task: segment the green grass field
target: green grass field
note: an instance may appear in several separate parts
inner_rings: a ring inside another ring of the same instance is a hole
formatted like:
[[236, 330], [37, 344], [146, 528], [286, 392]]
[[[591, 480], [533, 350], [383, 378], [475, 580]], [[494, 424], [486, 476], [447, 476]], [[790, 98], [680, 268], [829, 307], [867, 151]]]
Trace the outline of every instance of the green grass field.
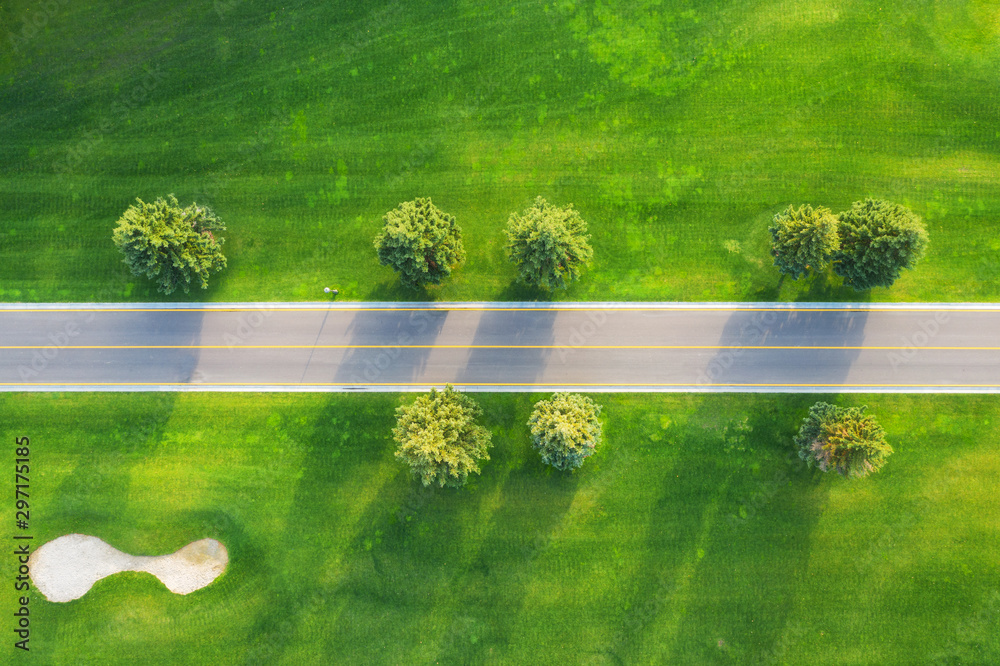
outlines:
[[[227, 224], [228, 268], [207, 291], [173, 297], [213, 300], [312, 300], [325, 285], [339, 286], [344, 299], [516, 299], [541, 297], [518, 286], [504, 256], [502, 228], [509, 214], [542, 195], [554, 203], [574, 203], [591, 225], [596, 263], [578, 284], [556, 298], [602, 300], [842, 300], [860, 297], [834, 279], [780, 284], [769, 257], [766, 227], [773, 213], [794, 202], [843, 209], [867, 195], [895, 200], [910, 206], [929, 223], [929, 255], [891, 289], [860, 296], [878, 301], [1000, 301], [1000, 135], [997, 124], [1000, 9], [990, 0], [930, 0], [890, 8], [872, 0], [777, 0], [552, 2], [261, 2], [254, 0], [205, 2], [39, 3], [14, 0], [0, 4], [0, 297], [4, 301], [161, 300], [145, 279], [129, 277], [110, 239], [112, 226], [134, 197], [176, 196], [210, 205]], [[445, 285], [425, 292], [402, 291], [392, 270], [378, 265], [371, 242], [387, 209], [416, 196], [429, 196], [464, 227], [468, 260]]]
[[[395, 458], [388, 430], [401, 395], [149, 394], [1, 394], [2, 438], [31, 437], [32, 532], [38, 545], [69, 532], [93, 534], [132, 554], [163, 554], [204, 536], [222, 540], [232, 560], [222, 579], [189, 596], [175, 596], [146, 574], [120, 574], [99, 582], [81, 599], [63, 605], [32, 599], [32, 660], [41, 663], [182, 663], [809, 664], [994, 664], [1000, 662], [996, 625], [1000, 614], [998, 500], [1000, 404], [994, 396], [840, 396], [838, 403], [871, 405], [896, 451], [880, 474], [858, 482], [806, 471], [787, 457], [798, 423], [818, 396], [718, 395], [603, 395], [606, 444], [574, 474], [552, 473], [529, 446], [524, 424], [537, 395], [478, 394], [495, 441], [491, 460], [464, 490], [424, 492]], [[12, 578], [11, 556], [2, 569]]]

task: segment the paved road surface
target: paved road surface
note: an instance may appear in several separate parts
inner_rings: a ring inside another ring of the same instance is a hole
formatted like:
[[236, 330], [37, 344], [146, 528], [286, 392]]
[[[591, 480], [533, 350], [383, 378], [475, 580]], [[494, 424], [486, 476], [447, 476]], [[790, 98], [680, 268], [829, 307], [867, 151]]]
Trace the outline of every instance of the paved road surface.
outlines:
[[816, 304], [461, 304], [296, 304], [11, 305], [0, 307], [0, 391], [45, 390], [421, 390], [449, 382], [470, 390], [518, 391], [569, 388], [592, 391], [753, 391], [778, 392], [903, 391], [1000, 392], [1000, 306], [916, 305], [902, 307]]

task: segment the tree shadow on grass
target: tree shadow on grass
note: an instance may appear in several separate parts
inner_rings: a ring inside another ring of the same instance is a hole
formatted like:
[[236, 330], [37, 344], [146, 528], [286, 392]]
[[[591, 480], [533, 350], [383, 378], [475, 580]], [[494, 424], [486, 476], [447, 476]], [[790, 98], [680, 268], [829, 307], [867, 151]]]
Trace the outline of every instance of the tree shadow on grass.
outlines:
[[[350, 480], [371, 478], [370, 470], [387, 454], [386, 427], [396, 405], [395, 394], [371, 394], [362, 403], [357, 397], [332, 394], [309, 422], [304, 424], [290, 424], [290, 438], [303, 442], [306, 452], [301, 462], [302, 475], [289, 491], [292, 497], [280, 539], [273, 540], [283, 546], [282, 551], [264, 553], [266, 570], [258, 578], [267, 599], [246, 638], [248, 663], [276, 663], [289, 652], [307, 648], [320, 661], [338, 654], [334, 637], [339, 633], [331, 623], [332, 609], [340, 598], [340, 584], [328, 569], [332, 554], [343, 545], [330, 540], [330, 535], [349, 528], [345, 512], [337, 510], [344, 503], [343, 490]], [[310, 644], [304, 647], [300, 633], [302, 627], [312, 627]]]
[[[619, 630], [596, 658], [607, 663], [755, 663], [779, 644], [797, 593], [795, 582], [806, 573], [788, 564], [808, 561], [811, 533], [826, 495], [790, 449], [794, 427], [818, 396], [795, 395], [775, 404], [761, 396], [712, 396], [704, 400], [697, 414], [681, 427], [670, 425], [665, 445], [676, 446], [681, 453], [664, 477], [649, 525], [645, 559], [628, 588], [622, 616], [610, 623]], [[745, 418], [752, 431], [733, 428]]]
[[397, 277], [390, 280], [374, 284], [365, 294], [363, 300], [375, 302], [429, 302], [437, 300], [437, 293], [432, 285], [429, 289], [427, 286], [411, 287], [404, 286]]
[[[173, 413], [178, 396], [177, 392], [143, 392], [122, 394], [116, 401], [100, 401], [108, 429], [100, 434], [100, 446], [83, 447], [78, 453], [71, 473], [67, 475], [54, 494], [58, 500], [49, 510], [46, 521], [49, 525], [64, 525], [64, 533], [81, 533], [100, 537], [118, 548], [127, 548], [127, 544], [119, 540], [119, 531], [129, 533], [133, 527], [120, 524], [120, 519], [126, 512], [131, 484], [130, 463], [154, 455], [162, 441], [168, 423]], [[71, 435], [76, 424], [69, 425], [60, 435]], [[59, 415], [53, 414], [49, 419], [58, 423]]]
[[803, 284], [803, 289], [795, 293], [793, 301], [798, 302], [871, 302], [871, 290], [858, 291], [851, 287], [844, 285], [842, 279], [833, 275], [828, 271], [804, 280], [800, 280]]
[[[220, 603], [236, 603], [253, 598], [258, 591], [271, 586], [270, 573], [266, 565], [268, 557], [265, 547], [248, 534], [242, 520], [226, 507], [205, 510], [191, 510], [177, 515], [174, 521], [184, 542], [181, 547], [193, 541], [208, 538], [216, 539], [226, 548], [229, 562], [223, 575], [207, 588]], [[239, 609], [233, 612], [243, 612]]]
[[[506, 438], [505, 443], [511, 450], [497, 455], [496, 467], [507, 468], [488, 530], [466, 568], [457, 574], [454, 592], [457, 598], [448, 631], [439, 646], [435, 661], [441, 663], [485, 663], [493, 655], [502, 655], [521, 642], [521, 614], [532, 583], [538, 581], [539, 565], [560, 546], [560, 528], [580, 486], [580, 473], [561, 472], [543, 464], [536, 451], [531, 448], [525, 433], [524, 438]], [[530, 403], [526, 402], [524, 410], [508, 409], [510, 413], [525, 413]]]
[[546, 549], [550, 535], [570, 503], [577, 483], [570, 475], [547, 475], [535, 455], [527, 456], [525, 442], [509, 434], [509, 428], [523, 428], [511, 415], [525, 413], [531, 402], [529, 394], [513, 394], [489, 399], [502, 405], [501, 418], [486, 417], [484, 421], [495, 427], [491, 459], [482, 464], [483, 475], [473, 475], [463, 488], [424, 488], [401, 462], [399, 472], [387, 483], [359, 521], [363, 527], [351, 549], [354, 555], [340, 590], [351, 600], [335, 621], [338, 626], [348, 627], [348, 644], [365, 645], [366, 636], [376, 635], [399, 651], [391, 660], [450, 663], [475, 663], [486, 651], [506, 645], [513, 630], [511, 624], [531, 576], [531, 563]]
[[[464, 488], [424, 487], [400, 461], [398, 471], [385, 483], [357, 521], [359, 528], [347, 548], [348, 557], [336, 591], [343, 602], [332, 621], [340, 630], [343, 643], [337, 654], [346, 662], [376, 661], [386, 663], [429, 662], [431, 655], [420, 650], [430, 650], [442, 629], [435, 616], [441, 614], [460, 577], [466, 542], [476, 538], [470, 527], [470, 517], [480, 512], [490, 484], [475, 476]], [[388, 650], [382, 654], [373, 648], [363, 654], [357, 651], [370, 642], [372, 636], [379, 636], [379, 645]]]
[[[777, 272], [775, 267], [775, 278], [767, 283], [750, 289], [745, 295], [746, 301], [759, 302], [777, 302], [785, 300], [791, 302], [834, 302], [838, 303], [867, 302], [871, 300], [871, 291], [859, 291], [843, 284], [843, 280], [828, 270], [822, 273], [802, 277], [796, 280]], [[782, 293], [787, 294], [783, 300]]]
[[807, 584], [807, 563], [811, 556], [811, 536], [826, 501], [828, 486], [798, 458], [792, 439], [811, 405], [825, 396], [796, 394], [779, 396], [741, 396], [734, 416], [746, 418], [751, 430], [740, 444], [731, 432], [723, 436], [724, 462], [731, 472], [731, 482], [711, 533], [704, 568], [692, 583], [690, 598], [696, 601], [680, 624], [677, 641], [672, 647], [671, 658], [683, 657], [707, 663], [780, 663], [792, 640], [801, 640], [801, 629], [793, 626], [792, 613], [802, 586]]
[[554, 293], [551, 291], [528, 285], [518, 280], [514, 280], [508, 284], [505, 288], [496, 294], [493, 300], [501, 302], [539, 302], [541, 303], [554, 301]]
[[776, 302], [780, 300], [780, 294], [782, 286], [782, 280], [779, 278], [775, 283], [757, 286], [746, 293], [746, 300], [750, 302]]

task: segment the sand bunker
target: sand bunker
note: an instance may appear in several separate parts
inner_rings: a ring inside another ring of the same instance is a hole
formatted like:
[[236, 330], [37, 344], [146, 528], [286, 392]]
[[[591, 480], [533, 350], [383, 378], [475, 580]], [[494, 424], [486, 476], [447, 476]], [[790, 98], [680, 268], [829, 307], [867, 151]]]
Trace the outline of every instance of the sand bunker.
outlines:
[[97, 537], [78, 534], [71, 534], [57, 538], [36, 549], [29, 557], [30, 576], [36, 587], [50, 601], [65, 602], [80, 598], [100, 579], [124, 571], [141, 571], [153, 574], [171, 591], [178, 594], [187, 594], [210, 584], [226, 569], [229, 554], [223, 544], [213, 539], [203, 539], [191, 543], [172, 554], [160, 556], [134, 556], [121, 552]]

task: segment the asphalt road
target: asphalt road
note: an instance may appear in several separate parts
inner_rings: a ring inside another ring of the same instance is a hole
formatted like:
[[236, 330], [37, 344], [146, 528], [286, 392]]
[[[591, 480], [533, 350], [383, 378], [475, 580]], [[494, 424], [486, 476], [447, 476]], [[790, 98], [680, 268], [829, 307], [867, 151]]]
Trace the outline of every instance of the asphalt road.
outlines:
[[482, 304], [297, 304], [11, 305], [0, 307], [0, 390], [314, 390], [419, 390], [451, 383], [469, 390], [512, 391], [574, 389], [591, 391], [934, 392], [1000, 392], [1000, 305], [869, 306], [824, 304]]

